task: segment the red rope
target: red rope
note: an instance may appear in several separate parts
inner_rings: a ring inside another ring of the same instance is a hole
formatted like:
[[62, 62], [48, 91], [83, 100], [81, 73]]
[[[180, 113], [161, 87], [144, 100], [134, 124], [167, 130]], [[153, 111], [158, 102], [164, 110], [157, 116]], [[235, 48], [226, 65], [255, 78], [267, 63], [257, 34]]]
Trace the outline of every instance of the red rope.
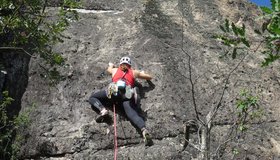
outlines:
[[116, 124], [117, 126], [116, 121], [116, 117], [115, 104], [113, 104], [114, 118], [114, 160], [117, 160], [117, 149], [118, 151], [117, 144], [117, 129]]

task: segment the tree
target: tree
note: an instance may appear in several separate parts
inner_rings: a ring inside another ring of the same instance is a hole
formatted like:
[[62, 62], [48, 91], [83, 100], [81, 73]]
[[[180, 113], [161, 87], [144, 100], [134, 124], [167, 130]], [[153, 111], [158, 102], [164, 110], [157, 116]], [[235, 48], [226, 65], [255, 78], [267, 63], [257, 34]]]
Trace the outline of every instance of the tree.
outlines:
[[[254, 43], [246, 34], [246, 25], [239, 26], [238, 24], [232, 23], [226, 19], [224, 24], [219, 26], [223, 33], [224, 34], [219, 34], [214, 37], [227, 47], [226, 55], [230, 54], [233, 59], [241, 56], [240, 60], [233, 69], [229, 72], [224, 81], [224, 85], [220, 97], [216, 105], [212, 106], [209, 112], [204, 116], [199, 113], [197, 102], [195, 95], [195, 88], [192, 70], [191, 57], [184, 49], [183, 42], [182, 43], [182, 50], [189, 58], [188, 64], [189, 66], [189, 79], [191, 87], [192, 100], [196, 118], [186, 123], [185, 132], [185, 147], [189, 145], [195, 148], [199, 151], [198, 158], [201, 159], [218, 159], [222, 158], [227, 144], [233, 141], [233, 139], [241, 134], [245, 134], [250, 124], [257, 123], [255, 120], [260, 120], [260, 116], [262, 115], [262, 110], [259, 105], [259, 100], [257, 96], [245, 90], [241, 91], [236, 102], [236, 114], [234, 120], [230, 123], [228, 123], [229, 127], [224, 137], [224, 141], [214, 148], [210, 148], [213, 127], [215, 124], [214, 120], [217, 115], [219, 110], [223, 107], [222, 102], [224, 99], [224, 95], [228, 87], [229, 80], [233, 72], [237, 70], [241, 63], [244, 63], [245, 57], [249, 54], [264, 54], [265, 56], [261, 66], [266, 66], [279, 59], [280, 57], [279, 53], [280, 43], [280, 0], [271, 0], [272, 8], [262, 7], [263, 16], [259, 18], [263, 20], [262, 28], [253, 30], [261, 37], [261, 40], [257, 42], [256, 48], [252, 49], [253, 44]], [[195, 126], [197, 134], [196, 137], [199, 140], [195, 143], [190, 142], [190, 128]], [[238, 150], [236, 148], [232, 150], [233, 154], [237, 154]]]
[[[280, 48], [280, 0], [271, 0], [272, 8], [264, 7], [260, 7], [263, 12], [263, 16], [257, 18], [262, 21], [261, 29], [255, 29], [254, 32], [259, 35], [261, 40], [257, 41], [258, 42], [250, 41], [245, 33], [246, 31], [246, 27], [244, 24], [240, 27], [234, 23], [230, 23], [226, 18], [225, 24], [220, 26], [220, 28], [225, 34], [215, 36], [215, 38], [221, 41], [224, 45], [228, 46], [231, 54], [233, 59], [235, 59], [239, 50], [241, 54], [242, 53], [247, 52], [252, 52], [255, 54], [259, 54], [260, 52], [265, 55], [265, 59], [262, 63], [262, 66], [267, 66], [280, 58], [279, 52]], [[257, 47], [252, 51], [250, 48], [252, 43], [258, 43]], [[265, 50], [259, 51], [261, 45]]]
[[[61, 54], [62, 53], [56, 53], [52, 50], [52, 46], [57, 43], [63, 42], [63, 31], [69, 26], [71, 21], [78, 20], [78, 13], [73, 8], [79, 7], [79, 4], [73, 0], [63, 0], [60, 4], [59, 10], [55, 9], [55, 12], [47, 12], [53, 8], [48, 8], [48, 0], [1, 0], [0, 5], [0, 54], [8, 54], [11, 52], [17, 51], [35, 58], [42, 58], [43, 60], [40, 65], [46, 72], [43, 74], [53, 83], [57, 82], [62, 78], [56, 67], [63, 66], [65, 61]], [[21, 113], [20, 115], [8, 116], [7, 109], [14, 99], [8, 95], [8, 91], [4, 91], [1, 95], [0, 102], [0, 159], [18, 159], [17, 154], [19, 148], [20, 140], [24, 140], [17, 133], [18, 130], [28, 124], [28, 113]], [[1, 73], [6, 67], [2, 64], [5, 60], [1, 59], [0, 65]]]
[[35, 57], [40, 57], [44, 59], [46, 63], [43, 65], [39, 65], [46, 71], [46, 75], [55, 83], [60, 77], [58, 72], [55, 66], [62, 66], [65, 61], [61, 54], [53, 52], [52, 47], [55, 43], [62, 42], [64, 37], [62, 33], [70, 24], [70, 22], [74, 20], [78, 20], [78, 16], [77, 11], [72, 9], [79, 6], [79, 4], [73, 0], [63, 0], [60, 5], [59, 9], [55, 15], [50, 15], [50, 12], [47, 12], [48, 8], [48, 0], [2, 0], [0, 6], [0, 50], [2, 53], [6, 51], [13, 50], [20, 50], [24, 53], [30, 56]]

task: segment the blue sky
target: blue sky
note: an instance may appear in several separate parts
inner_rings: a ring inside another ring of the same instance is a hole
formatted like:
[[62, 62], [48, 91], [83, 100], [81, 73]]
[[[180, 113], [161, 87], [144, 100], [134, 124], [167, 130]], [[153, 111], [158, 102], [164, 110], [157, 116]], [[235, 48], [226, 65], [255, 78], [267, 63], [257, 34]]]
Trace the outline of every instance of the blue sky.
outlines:
[[249, 0], [254, 3], [255, 3], [260, 6], [266, 6], [270, 7], [271, 6], [270, 1], [271, 0]]

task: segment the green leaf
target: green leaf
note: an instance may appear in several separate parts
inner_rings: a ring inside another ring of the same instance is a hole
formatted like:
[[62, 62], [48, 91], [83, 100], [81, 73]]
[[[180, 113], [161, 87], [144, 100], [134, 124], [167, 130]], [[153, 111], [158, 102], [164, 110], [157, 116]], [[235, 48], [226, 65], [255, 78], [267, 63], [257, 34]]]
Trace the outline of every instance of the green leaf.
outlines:
[[271, 53], [269, 53], [268, 57], [266, 57], [264, 61], [263, 61], [261, 66], [263, 67], [267, 66], [276, 60], [280, 58], [280, 56], [278, 55], [274, 55]]
[[238, 28], [236, 27], [234, 23], [231, 24], [231, 25], [234, 33], [237, 37], [238, 35], [239, 31], [238, 33]]
[[59, 54], [54, 54], [53, 57], [54, 63], [60, 65], [64, 62], [64, 58]]
[[271, 0], [272, 10], [276, 11], [276, 12], [280, 11], [280, 0]]
[[220, 35], [212, 35], [212, 37], [210, 37], [218, 40], [221, 40], [220, 36], [221, 37]]
[[276, 17], [272, 19], [267, 28], [270, 32], [270, 33], [275, 34], [276, 34], [280, 35], [280, 18], [276, 18]]
[[239, 130], [242, 131], [248, 130], [247, 129], [247, 127], [246, 126], [242, 124], [242, 125], [239, 126]]
[[242, 43], [249, 48], [250, 46], [248, 39], [247, 41], [246, 38], [241, 38]]
[[225, 28], [227, 32], [231, 31], [229, 29], [229, 20], [227, 18], [225, 21]]
[[236, 46], [237, 44], [237, 42], [235, 40], [227, 38], [228, 37], [221, 37], [223, 44], [225, 44], [225, 45], [230, 47], [231, 46]]
[[235, 48], [233, 49], [232, 58], [235, 59], [236, 58], [237, 52], [237, 48]]
[[246, 27], [243, 23], [242, 26], [243, 27], [239, 30], [240, 34], [240, 35], [244, 37], [245, 35]]
[[232, 151], [234, 155], [235, 155], [239, 154], [239, 150], [235, 148], [232, 150]]
[[263, 12], [267, 14], [272, 14], [273, 11], [269, 8], [264, 6], [262, 6], [260, 7]]
[[269, 23], [269, 21], [265, 22], [262, 24], [262, 31], [263, 33], [266, 29], [267, 31], [267, 27]]
[[225, 28], [221, 25], [219, 26], [220, 28], [223, 32], [227, 32]]

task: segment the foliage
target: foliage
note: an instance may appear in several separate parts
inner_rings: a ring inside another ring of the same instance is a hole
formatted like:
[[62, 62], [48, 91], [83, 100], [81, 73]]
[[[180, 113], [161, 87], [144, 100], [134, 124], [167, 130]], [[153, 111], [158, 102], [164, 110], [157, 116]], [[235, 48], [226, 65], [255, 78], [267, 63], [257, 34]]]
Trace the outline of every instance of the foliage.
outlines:
[[77, 11], [72, 9], [80, 6], [77, 2], [73, 0], [64, 0], [60, 6], [59, 10], [56, 15], [47, 15], [55, 13], [52, 11], [48, 12], [47, 4], [47, 0], [23, 0], [19, 1], [9, 0], [1, 0], [0, 7], [0, 49], [19, 49], [23, 50], [30, 55], [37, 54], [45, 60], [46, 64], [44, 66], [48, 69], [44, 71], [54, 72], [54, 66], [59, 66], [63, 65], [65, 61], [61, 54], [62, 53], [57, 53], [52, 50], [53, 45], [59, 42], [63, 42], [63, 36], [62, 32], [69, 26], [71, 21], [78, 20], [78, 15]]
[[269, 33], [263, 37], [265, 38], [266, 50], [262, 52], [264, 53], [262, 54], [266, 54], [267, 56], [262, 64], [262, 66], [266, 66], [273, 62], [274, 61], [280, 58], [279, 52], [280, 48], [280, 1], [278, 0], [271, 0], [272, 9], [271, 7], [271, 9], [267, 7], [261, 7], [262, 11], [263, 11], [264, 15], [265, 22], [263, 24], [262, 29], [261, 31], [257, 30], [255, 30], [256, 32], [257, 33], [262, 35], [266, 31]]
[[229, 20], [226, 19], [224, 25], [220, 25], [220, 29], [225, 33], [222, 35], [216, 35], [215, 38], [222, 41], [223, 44], [227, 46], [232, 48], [232, 58], [235, 59], [239, 50], [243, 51], [246, 49], [250, 48], [250, 43], [247, 37], [246, 36], [246, 28], [244, 24], [243, 23], [242, 27], [239, 27], [233, 23], [230, 23]]
[[27, 126], [28, 126], [29, 122], [29, 116], [31, 112], [34, 108], [34, 106], [29, 108], [30, 109], [26, 111], [21, 113], [20, 115], [16, 115], [13, 119], [8, 119], [8, 117], [6, 111], [9, 106], [14, 100], [13, 98], [9, 97], [8, 92], [4, 91], [2, 95], [2, 99], [0, 103], [0, 110], [1, 114], [0, 121], [0, 159], [18, 159], [17, 156], [18, 153], [20, 148], [20, 144], [23, 140], [23, 138], [20, 134], [16, 134], [17, 131], [21, 130]]
[[4, 104], [10, 104], [13, 99], [9, 97], [6, 97], [7, 92], [3, 92], [3, 95], [5, 95], [2, 101], [0, 107], [1, 105], [0, 111], [1, 109], [1, 113], [0, 122], [1, 120], [0, 127], [0, 158], [3, 159], [8, 159], [8, 157], [11, 157], [12, 151], [10, 147], [11, 147], [12, 133], [13, 132], [11, 128], [10, 130], [11, 125], [10, 127], [11, 124], [8, 118], [6, 111], [6, 107], [8, 107]]
[[14, 102], [14, 99], [8, 96], [8, 91], [5, 91], [1, 94], [4, 94], [1, 96], [3, 96], [1, 101], [0, 108], [0, 116], [1, 114], [0, 118], [1, 117], [0, 121], [1, 127], [0, 129], [5, 126], [7, 125], [8, 119], [7, 113], [6, 111], [6, 107], [12, 103], [13, 100]]
[[[60, 5], [59, 11], [50, 11], [51, 9], [47, 7], [47, 0], [0, 0], [0, 48], [1, 54], [3, 50], [8, 52], [16, 50], [21, 50], [30, 56], [43, 58], [44, 60], [40, 66], [44, 69], [45, 73], [41, 73], [46, 78], [51, 79], [51, 82], [56, 82], [62, 78], [58, 71], [57, 67], [65, 65], [65, 59], [63, 58], [61, 53], [57, 53], [52, 50], [52, 46], [57, 43], [62, 42], [65, 37], [62, 33], [64, 32], [73, 20], [78, 20], [78, 12], [72, 9], [80, 6], [75, 0], [63, 0]], [[12, 118], [8, 118], [7, 113], [7, 109], [14, 99], [8, 96], [8, 92], [6, 90], [2, 95], [0, 105], [0, 159], [17, 159], [16, 155], [20, 148], [20, 141], [24, 140], [20, 135], [15, 133], [21, 128], [28, 125], [30, 110]], [[0, 65], [1, 69], [3, 67], [1, 63]]]
[[254, 96], [246, 90], [242, 90], [240, 93], [240, 96], [238, 100], [237, 98], [236, 106], [238, 114], [238, 120], [239, 130], [243, 132], [244, 131], [248, 129], [248, 124], [253, 122], [251, 121], [255, 120], [261, 117], [262, 113], [262, 111], [259, 107], [258, 101], [259, 101], [258, 97]]
[[254, 130], [250, 129], [251, 125], [255, 124], [259, 124], [263, 115], [263, 109], [260, 107], [259, 102], [259, 98], [251, 93], [247, 90], [243, 89], [242, 91], [241, 89], [239, 96], [236, 101], [237, 116], [236, 121], [234, 126], [236, 133], [235, 137], [237, 141], [236, 146], [233, 146], [232, 151], [233, 156], [236, 156], [241, 153], [240, 151], [242, 147], [240, 140], [243, 136], [247, 135], [250, 131], [257, 132]]
[[[262, 39], [257, 46], [258, 47], [252, 51], [257, 53], [259, 46], [263, 43], [265, 44], [264, 49], [262, 52], [265, 56], [263, 63], [262, 61], [262, 66], [266, 66], [279, 59], [280, 57], [279, 51], [280, 49], [280, 0], [270, 0], [273, 8], [264, 7], [260, 7], [263, 13], [263, 17], [258, 18], [263, 20], [262, 27], [261, 29], [255, 29], [254, 32], [259, 35]], [[214, 36], [215, 38], [221, 41], [225, 45], [232, 48], [231, 54], [233, 59], [237, 57], [238, 50], [241, 50], [241, 54], [245, 51], [250, 51], [253, 41], [249, 41], [248, 35], [246, 35], [246, 27], [243, 23], [242, 27], [237, 27], [237, 24], [231, 23], [226, 18], [225, 24], [220, 26], [220, 28], [223, 32], [223, 34]]]

